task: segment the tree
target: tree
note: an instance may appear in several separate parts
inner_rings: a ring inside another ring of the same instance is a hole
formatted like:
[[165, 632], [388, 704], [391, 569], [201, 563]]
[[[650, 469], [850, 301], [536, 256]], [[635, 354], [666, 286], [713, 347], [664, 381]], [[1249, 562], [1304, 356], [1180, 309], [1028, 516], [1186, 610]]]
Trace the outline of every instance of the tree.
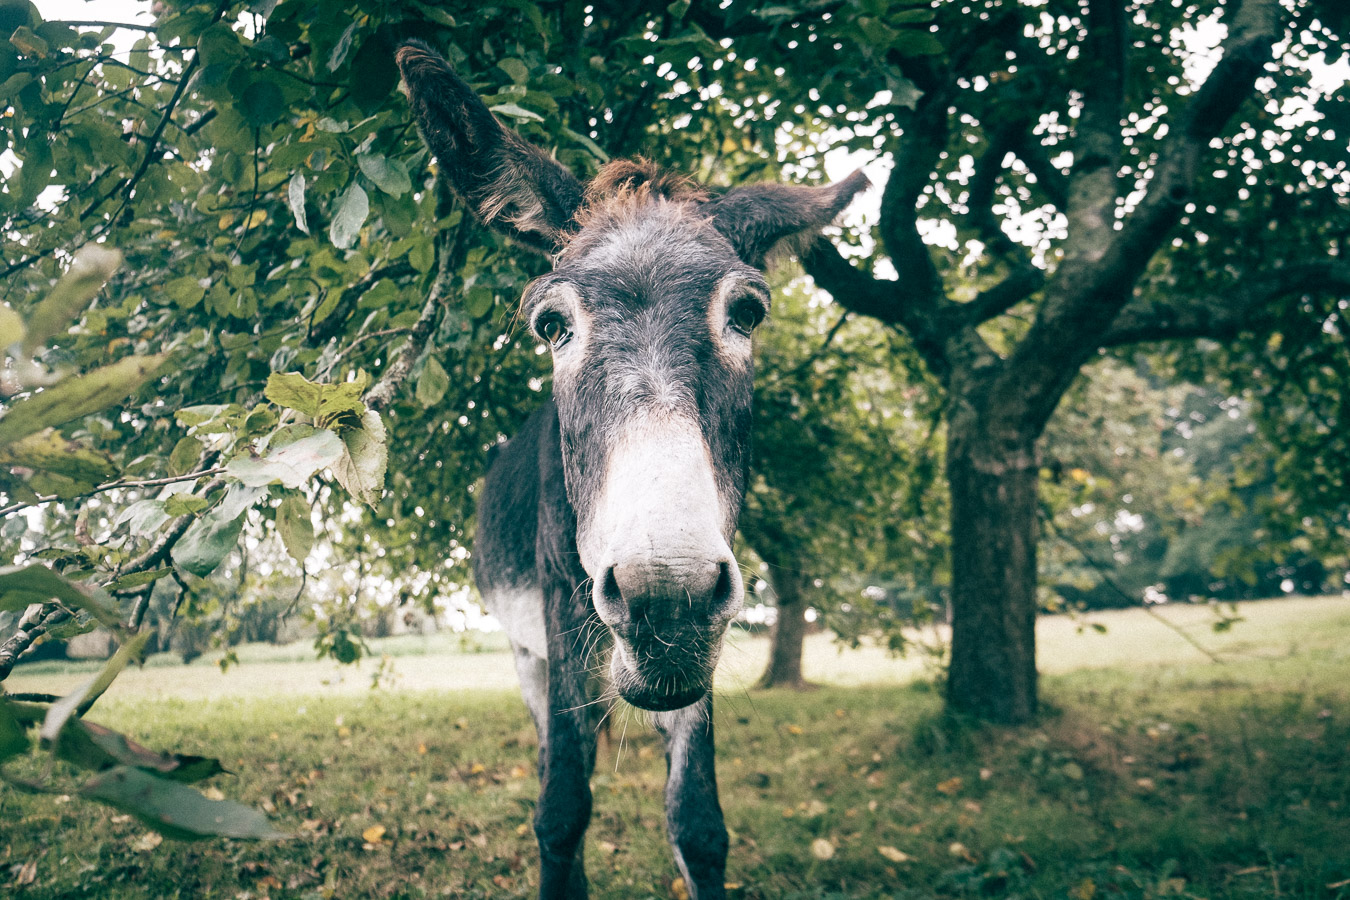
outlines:
[[[739, 527], [746, 543], [767, 566], [777, 614], [771, 635], [770, 660], [758, 686], [804, 688], [801, 666], [807, 607], [814, 606], [839, 633], [853, 637], [859, 626], [845, 620], [866, 585], [882, 582], [915, 588], [930, 582], [946, 558], [939, 531], [914, 526], [928, 517], [941, 519], [941, 497], [935, 497], [937, 430], [935, 394], [900, 338], [871, 321], [821, 306], [799, 280], [776, 291], [772, 320], [759, 336], [752, 476]], [[866, 631], [883, 631], [896, 623], [878, 614]]]
[[[1128, 4], [1115, 0], [1027, 4], [973, 1], [938, 5], [933, 33], [913, 33], [924, 11], [876, 5], [849, 26], [862, 30], [861, 61], [846, 62], [830, 52], [859, 36], [808, 3], [785, 9], [780, 20], [758, 21], [753, 3], [733, 3], [704, 19], [709, 31], [735, 37], [741, 56], [776, 59], [786, 46], [802, 82], [773, 69], [757, 90], [794, 99], [807, 85], [811, 103], [776, 108], [776, 122], [802, 135], [802, 152], [828, 127], [844, 128], [848, 146], [882, 150], [893, 162], [861, 268], [822, 242], [803, 257], [808, 272], [845, 307], [902, 328], [946, 393], [947, 474], [951, 499], [953, 639], [947, 695], [949, 709], [1007, 723], [1028, 721], [1038, 709], [1034, 640], [1039, 459], [1036, 442], [1080, 368], [1105, 348], [1207, 337], [1225, 340], [1267, 322], [1259, 313], [1292, 298], [1332, 296], [1350, 287], [1350, 272], [1328, 235], [1345, 226], [1344, 190], [1335, 201], [1323, 192], [1344, 166], [1343, 133], [1306, 128], [1341, 102], [1311, 88], [1304, 63], [1315, 53], [1340, 58], [1348, 23], [1343, 4], [1246, 0], [1242, 3]], [[1287, 258], [1267, 259], [1208, 238], [1205, 223], [1232, 217], [1252, 232], [1306, 213], [1312, 239]], [[1183, 45], [1184, 28], [1203, 19], [1224, 36], [1208, 73]], [[908, 52], [918, 37], [940, 40], [943, 53], [919, 58]], [[1296, 124], [1279, 118], [1290, 101], [1308, 111]], [[937, 223], [955, 227], [941, 246]], [[897, 277], [884, 277], [883, 258]]]

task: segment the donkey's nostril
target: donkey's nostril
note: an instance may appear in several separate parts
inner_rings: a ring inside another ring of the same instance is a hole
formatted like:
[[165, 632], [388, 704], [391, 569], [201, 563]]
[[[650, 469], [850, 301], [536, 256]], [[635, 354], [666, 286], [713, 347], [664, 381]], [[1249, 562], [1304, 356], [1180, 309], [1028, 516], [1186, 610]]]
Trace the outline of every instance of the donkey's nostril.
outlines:
[[624, 598], [616, 577], [614, 566], [608, 566], [600, 583], [600, 588], [597, 598], [597, 612], [601, 613], [602, 619], [618, 617], [624, 609]]
[[713, 591], [711, 608], [715, 614], [720, 614], [732, 607], [736, 600], [735, 593], [735, 586], [731, 570], [731, 564], [722, 561], [719, 566], [719, 575]]

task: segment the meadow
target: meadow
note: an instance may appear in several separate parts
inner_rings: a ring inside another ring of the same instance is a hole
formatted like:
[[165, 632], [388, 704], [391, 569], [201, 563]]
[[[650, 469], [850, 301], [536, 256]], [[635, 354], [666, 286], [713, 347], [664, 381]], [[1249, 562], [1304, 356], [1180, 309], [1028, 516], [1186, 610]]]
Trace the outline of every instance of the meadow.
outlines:
[[[727, 879], [734, 898], [1018, 897], [1023, 898], [1342, 898], [1350, 888], [1350, 599], [1300, 598], [1242, 605], [1243, 620], [1221, 635], [1204, 608], [1163, 608], [1172, 629], [1137, 610], [1093, 615], [1105, 634], [1063, 617], [1046, 617], [1038, 627], [1046, 714], [1035, 728], [997, 729], [946, 719], [924, 655], [895, 660], [876, 648], [842, 650], [822, 634], [808, 639], [805, 674], [822, 686], [804, 694], [750, 689], [768, 650], [763, 637], [735, 636], [719, 670], [716, 720], [722, 800], [732, 837]], [[186, 667], [163, 655], [124, 675], [88, 716], [154, 748], [217, 756], [231, 772], [208, 781], [207, 790], [262, 807], [290, 839], [268, 843], [164, 841], [132, 818], [72, 796], [31, 796], [0, 786], [0, 895], [27, 898], [299, 898], [530, 897], [538, 889], [531, 818], [536, 787], [534, 739], [500, 636], [433, 635], [372, 642], [379, 657], [347, 669], [315, 661], [307, 647], [246, 647], [224, 674], [208, 658]], [[665, 765], [659, 741], [638, 712], [618, 710], [601, 741], [587, 859], [593, 897], [634, 899], [686, 897], [665, 844], [661, 794]], [[63, 691], [87, 677], [94, 664], [44, 663], [23, 668], [5, 685], [12, 691]], [[49, 773], [54, 785], [78, 784], [59, 768]]]

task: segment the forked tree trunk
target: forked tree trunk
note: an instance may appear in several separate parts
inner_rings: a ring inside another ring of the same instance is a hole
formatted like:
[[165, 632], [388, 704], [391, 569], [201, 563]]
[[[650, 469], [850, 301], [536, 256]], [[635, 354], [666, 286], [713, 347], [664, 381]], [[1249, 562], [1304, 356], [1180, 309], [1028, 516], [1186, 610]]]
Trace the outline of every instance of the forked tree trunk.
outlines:
[[777, 617], [771, 633], [770, 658], [765, 671], [755, 686], [760, 688], [783, 687], [800, 690], [811, 687], [802, 676], [802, 661], [804, 638], [806, 631], [806, 587], [811, 580], [797, 572], [775, 567], [772, 577], [777, 600]]
[[951, 500], [952, 578], [952, 643], [947, 689], [948, 710], [1003, 724], [1020, 724], [1034, 719], [1038, 708], [1035, 652], [1037, 505], [1038, 471], [1035, 461], [1035, 435], [1003, 432], [1002, 440], [995, 439], [989, 424], [974, 416], [962, 423], [954, 416], [949, 433], [948, 472]]

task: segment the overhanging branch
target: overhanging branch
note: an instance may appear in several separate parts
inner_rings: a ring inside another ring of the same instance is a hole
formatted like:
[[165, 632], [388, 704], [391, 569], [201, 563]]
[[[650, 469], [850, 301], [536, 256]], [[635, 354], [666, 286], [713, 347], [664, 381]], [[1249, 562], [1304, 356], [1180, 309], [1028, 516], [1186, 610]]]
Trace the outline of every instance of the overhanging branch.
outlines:
[[1335, 292], [1350, 294], [1350, 261], [1329, 259], [1290, 265], [1244, 278], [1223, 294], [1178, 303], [1135, 297], [1120, 313], [1101, 341], [1101, 346], [1115, 347], [1144, 342], [1204, 338], [1221, 340], [1233, 338], [1244, 332], [1268, 330], [1267, 314], [1272, 303], [1284, 296]]

